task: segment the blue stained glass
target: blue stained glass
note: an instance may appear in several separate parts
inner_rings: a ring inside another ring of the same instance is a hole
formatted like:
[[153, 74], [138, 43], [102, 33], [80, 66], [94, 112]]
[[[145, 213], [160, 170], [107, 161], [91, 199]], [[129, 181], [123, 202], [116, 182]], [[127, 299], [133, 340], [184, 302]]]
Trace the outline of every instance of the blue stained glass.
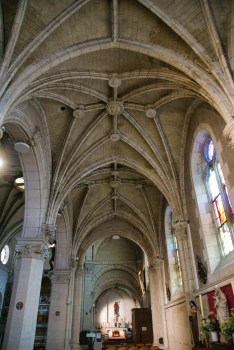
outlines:
[[[213, 168], [214, 164], [210, 163], [213, 160], [215, 152], [214, 148], [213, 141], [209, 140], [211, 141], [207, 144], [205, 155], [206, 159], [210, 166], [208, 173], [208, 184], [214, 208], [216, 220], [219, 232], [224, 254], [225, 255], [234, 250], [232, 238], [229, 228], [226, 215], [221, 193], [220, 191], [224, 191], [226, 195], [227, 201], [229, 205], [232, 216], [234, 222], [234, 214], [230, 199], [221, 168], [220, 164], [217, 160], [217, 168], [216, 170]], [[218, 182], [217, 177], [219, 178], [220, 182]], [[225, 194], [222, 192], [223, 196]], [[222, 184], [220, 187], [220, 183]]]
[[212, 161], [214, 156], [214, 145], [212, 140], [210, 140], [207, 146], [206, 157], [208, 162]]

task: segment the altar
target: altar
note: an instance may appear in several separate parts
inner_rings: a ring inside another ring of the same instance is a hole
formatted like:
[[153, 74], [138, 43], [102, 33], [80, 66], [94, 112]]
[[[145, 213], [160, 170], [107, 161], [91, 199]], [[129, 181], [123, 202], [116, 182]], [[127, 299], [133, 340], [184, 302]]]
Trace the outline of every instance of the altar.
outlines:
[[124, 327], [108, 327], [106, 328], [105, 329], [105, 334], [108, 334], [108, 338], [106, 339], [126, 339], [126, 333], [128, 330], [128, 328]]

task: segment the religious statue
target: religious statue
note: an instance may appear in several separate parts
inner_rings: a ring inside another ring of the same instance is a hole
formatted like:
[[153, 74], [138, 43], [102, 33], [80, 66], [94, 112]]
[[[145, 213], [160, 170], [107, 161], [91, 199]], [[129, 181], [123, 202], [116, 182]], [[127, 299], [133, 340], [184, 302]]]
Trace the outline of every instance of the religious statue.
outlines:
[[117, 315], [118, 315], [118, 304], [117, 300], [114, 304], [114, 314]]
[[119, 306], [117, 300], [114, 304], [114, 322], [117, 322], [118, 320], [118, 308]]
[[214, 302], [215, 307], [217, 311], [217, 318], [219, 322], [220, 323], [224, 323], [229, 317], [229, 312], [226, 295], [224, 294], [218, 286], [216, 286], [214, 287], [215, 293], [213, 298], [215, 299]]
[[52, 253], [51, 257], [49, 261], [50, 267], [50, 271], [52, 271], [54, 267], [55, 253], [56, 246], [56, 242], [55, 240], [51, 248], [51, 253]]
[[195, 346], [195, 347], [199, 347], [200, 343], [199, 338], [199, 334], [198, 321], [200, 321], [200, 311], [198, 307], [196, 306], [195, 302], [191, 300], [189, 303], [191, 309], [190, 310], [189, 317], [191, 325], [192, 331], [193, 339]]

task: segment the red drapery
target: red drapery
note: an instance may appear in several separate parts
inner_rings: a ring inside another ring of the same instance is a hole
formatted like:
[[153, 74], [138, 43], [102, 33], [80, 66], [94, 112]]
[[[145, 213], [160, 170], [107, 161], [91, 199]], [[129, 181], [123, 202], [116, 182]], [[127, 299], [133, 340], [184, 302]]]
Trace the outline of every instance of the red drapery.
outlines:
[[[226, 295], [227, 299], [227, 300], [229, 311], [229, 313], [231, 309], [234, 308], [234, 297], [232, 289], [231, 284], [225, 286], [220, 288], [222, 292]], [[214, 291], [207, 293], [208, 300], [209, 304], [210, 311], [214, 312], [213, 316], [212, 316], [213, 318], [217, 317], [217, 314], [216, 309], [214, 306]]]

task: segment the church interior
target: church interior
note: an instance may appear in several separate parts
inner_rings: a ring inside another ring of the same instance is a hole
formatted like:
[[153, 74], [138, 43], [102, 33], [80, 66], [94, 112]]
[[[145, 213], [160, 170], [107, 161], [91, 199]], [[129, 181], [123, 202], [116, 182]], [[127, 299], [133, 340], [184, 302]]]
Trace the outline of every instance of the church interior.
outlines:
[[206, 348], [222, 350], [234, 349], [234, 62], [234, 0], [0, 0], [0, 319], [0, 349], [5, 350], [102, 350], [188, 350]]

